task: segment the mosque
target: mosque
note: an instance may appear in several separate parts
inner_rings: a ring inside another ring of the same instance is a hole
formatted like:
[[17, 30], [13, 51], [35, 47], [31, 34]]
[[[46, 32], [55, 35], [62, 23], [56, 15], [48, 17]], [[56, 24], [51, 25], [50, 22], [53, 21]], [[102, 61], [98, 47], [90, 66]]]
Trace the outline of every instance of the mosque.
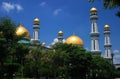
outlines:
[[[40, 24], [40, 20], [37, 18], [34, 19], [33, 30], [34, 30], [33, 33], [33, 38], [30, 38], [30, 35], [28, 31], [25, 27], [20, 24], [17, 28], [16, 30], [16, 34], [19, 35], [26, 34], [25, 38], [22, 38], [24, 39], [18, 41], [18, 43], [22, 43], [31, 45], [32, 46], [37, 45], [41, 45], [46, 49], [50, 49], [50, 47], [45, 46], [45, 43], [42, 43], [39, 38]], [[98, 19], [98, 13], [97, 9], [93, 7], [93, 8], [90, 9], [90, 13], [91, 29], [90, 35], [91, 41], [91, 51], [93, 55], [101, 55], [101, 51], [99, 45], [99, 39], [100, 33], [98, 31], [97, 21]], [[111, 42], [110, 41], [110, 27], [109, 25], [105, 25], [104, 28], [104, 46], [105, 50], [104, 51], [104, 55], [103, 57], [111, 61], [112, 62], [113, 57], [111, 48], [112, 46]], [[52, 44], [52, 45], [58, 42], [59, 43], [64, 43], [77, 45], [83, 47], [84, 47], [84, 43], [82, 39], [78, 36], [77, 35], [73, 35], [69, 37], [65, 40], [63, 34], [62, 30], [61, 32], [60, 30], [58, 33], [58, 36], [55, 42], [53, 43]]]

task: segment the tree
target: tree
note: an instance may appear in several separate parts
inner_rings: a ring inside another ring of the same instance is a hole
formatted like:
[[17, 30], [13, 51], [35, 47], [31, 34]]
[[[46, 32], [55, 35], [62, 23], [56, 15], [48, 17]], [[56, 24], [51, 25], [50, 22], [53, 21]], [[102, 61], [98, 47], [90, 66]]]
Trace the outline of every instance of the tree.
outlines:
[[120, 68], [116, 69], [115, 69], [113, 74], [114, 76], [114, 78], [119, 78], [120, 76]]
[[93, 58], [90, 70], [89, 77], [92, 79], [112, 79], [113, 77], [114, 66], [106, 59], [103, 58], [99, 56], [93, 56]]
[[66, 72], [65, 74], [66, 69], [66, 65], [65, 64], [67, 60], [68, 57], [66, 56], [68, 56], [65, 51], [57, 50], [52, 50], [54, 51], [50, 54], [52, 54], [51, 58], [52, 60], [52, 65], [51, 63], [52, 66], [51, 71], [52, 69], [54, 78], [59, 77], [65, 77]]
[[67, 58], [66, 58], [64, 62], [65, 72], [66, 79], [69, 77], [73, 78], [74, 79], [79, 79], [80, 78], [85, 79], [88, 71], [89, 71], [89, 67], [91, 66], [87, 66], [91, 64], [92, 58], [91, 54], [86, 52], [87, 51], [83, 48], [82, 47], [70, 44], [63, 44], [59, 43], [61, 44], [57, 43], [59, 44], [55, 44], [55, 46], [52, 46], [56, 49], [54, 50], [64, 51], [64, 53], [65, 53]]
[[31, 51], [26, 57], [26, 63], [24, 69], [24, 71], [25, 77], [29, 77], [34, 78], [32, 77], [37, 78], [44, 77], [48, 78], [52, 78], [56, 79], [55, 78], [60, 76], [63, 75], [64, 70], [65, 72], [64, 67], [64, 63], [63, 63], [65, 58], [66, 58], [65, 54], [66, 55], [63, 51], [55, 50], [57, 51], [51, 50], [41, 50], [41, 48], [39, 47], [33, 47], [32, 46]]
[[4, 72], [3, 73], [4, 69], [4, 63], [7, 57], [7, 53], [8, 55], [7, 51], [8, 52], [6, 49], [6, 44], [5, 46], [6, 42], [5, 38], [1, 38], [0, 36], [0, 79], [2, 79]]
[[40, 70], [41, 66], [40, 68], [41, 62], [41, 60], [40, 62], [42, 52], [41, 47], [30, 47], [30, 51], [28, 55], [26, 55], [26, 63], [23, 70], [24, 71], [24, 75], [25, 77], [36, 78], [40, 78], [41, 74], [40, 75]]
[[[55, 53], [57, 53], [52, 50], [47, 50], [43, 52], [41, 56], [41, 76], [48, 77], [46, 78], [54, 77], [55, 70], [56, 71], [57, 71], [56, 66], [58, 65], [55, 65], [54, 58], [55, 56], [56, 58]], [[55, 75], [56, 77], [56, 74]]]
[[3, 77], [4, 71], [4, 65], [6, 61], [6, 60], [10, 53], [9, 52], [9, 48], [13, 43], [14, 41], [15, 43], [15, 36], [16, 38], [15, 31], [15, 25], [10, 19], [6, 17], [2, 17], [1, 19], [0, 17], [0, 79], [4, 78]]
[[[103, 5], [105, 9], [111, 9], [118, 8], [119, 10], [116, 14], [119, 18], [120, 16], [120, 0], [103, 0]], [[87, 0], [90, 2], [94, 2], [94, 0]]]
[[22, 38], [22, 36], [20, 36], [20, 37], [16, 35], [16, 26], [14, 22], [12, 22], [12, 20], [8, 17], [1, 17], [0, 20], [0, 79], [7, 78], [11, 79], [13, 78], [13, 74], [17, 72], [18, 72], [18, 71], [21, 66], [20, 64], [22, 63], [20, 62], [24, 57], [27, 52], [28, 54], [29, 49], [28, 51], [28, 45], [27, 47], [19, 44], [16, 42]]
[[4, 38], [5, 38], [8, 44], [12, 43], [16, 41], [17, 41], [16, 38], [17, 37], [15, 32], [16, 28], [16, 26], [14, 22], [12, 22], [10, 18], [6, 17], [2, 17], [1, 19], [0, 17], [0, 32], [2, 32], [3, 39]]
[[20, 64], [16, 63], [5, 63], [4, 68], [4, 78], [9, 79], [13, 79], [14, 76], [15, 78], [17, 71], [18, 73], [19, 67], [20, 69]]

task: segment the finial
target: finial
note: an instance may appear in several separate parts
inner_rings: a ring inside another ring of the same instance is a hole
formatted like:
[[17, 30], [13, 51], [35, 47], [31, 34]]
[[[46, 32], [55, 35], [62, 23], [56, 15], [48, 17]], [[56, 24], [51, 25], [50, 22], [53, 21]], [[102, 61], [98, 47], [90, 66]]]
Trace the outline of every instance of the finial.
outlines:
[[94, 7], [89, 10], [92, 12], [96, 12], [98, 10]]
[[74, 35], [75, 35], [74, 31], [73, 34]]
[[109, 30], [110, 26], [106, 24], [104, 27], [105, 30]]
[[22, 22], [20, 20], [19, 26], [22, 26]]
[[34, 24], [39, 24], [40, 22], [39, 18], [35, 18], [34, 20]]
[[58, 35], [63, 35], [63, 32], [60, 30], [58, 33]]

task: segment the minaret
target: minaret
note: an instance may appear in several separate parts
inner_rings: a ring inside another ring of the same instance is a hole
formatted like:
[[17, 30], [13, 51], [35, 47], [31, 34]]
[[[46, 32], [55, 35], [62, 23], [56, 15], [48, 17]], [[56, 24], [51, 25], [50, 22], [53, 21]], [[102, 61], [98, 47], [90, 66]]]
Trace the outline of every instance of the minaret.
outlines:
[[90, 35], [91, 39], [91, 52], [95, 55], [101, 55], [101, 51], [99, 45], [99, 37], [100, 35], [98, 31], [97, 21], [98, 19], [98, 14], [96, 13], [98, 13], [96, 8], [91, 8], [90, 13], [91, 27], [91, 31]]
[[40, 20], [37, 18], [34, 19], [33, 30], [34, 28], [33, 36], [34, 40], [39, 40], [39, 36], [40, 24]]
[[63, 43], [63, 42], [64, 37], [63, 39], [63, 33], [64, 32], [60, 31], [58, 33], [58, 43]]
[[104, 28], [105, 41], [104, 45], [105, 51], [105, 53], [104, 58], [105, 58], [111, 61], [112, 63], [112, 52], [111, 48], [112, 46], [110, 40], [110, 26], [109, 25], [105, 25]]

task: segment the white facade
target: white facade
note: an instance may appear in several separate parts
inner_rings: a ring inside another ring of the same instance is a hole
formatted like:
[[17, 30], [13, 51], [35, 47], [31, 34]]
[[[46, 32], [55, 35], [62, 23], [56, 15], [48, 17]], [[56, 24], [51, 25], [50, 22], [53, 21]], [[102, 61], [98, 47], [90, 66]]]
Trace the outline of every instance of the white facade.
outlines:
[[111, 48], [112, 46], [110, 40], [110, 30], [108, 25], [105, 25], [104, 30], [105, 39], [104, 42], [105, 40], [104, 45], [105, 50], [104, 54], [105, 52], [104, 58], [108, 59], [108, 60], [112, 61], [112, 52]]
[[57, 38], [59, 43], [63, 43], [64, 42], [63, 38], [64, 40], [63, 36], [63, 32], [61, 31], [59, 31], [58, 34], [58, 38]]
[[39, 35], [40, 25], [38, 24], [34, 24], [33, 27], [34, 30], [33, 35], [33, 39], [35, 40], [39, 40]]
[[91, 39], [91, 52], [95, 55], [101, 55], [101, 52], [99, 44], [99, 37], [100, 35], [98, 31], [97, 20], [98, 20], [97, 9], [95, 7], [94, 10], [91, 10], [90, 13], [91, 27], [91, 31], [90, 35]]

